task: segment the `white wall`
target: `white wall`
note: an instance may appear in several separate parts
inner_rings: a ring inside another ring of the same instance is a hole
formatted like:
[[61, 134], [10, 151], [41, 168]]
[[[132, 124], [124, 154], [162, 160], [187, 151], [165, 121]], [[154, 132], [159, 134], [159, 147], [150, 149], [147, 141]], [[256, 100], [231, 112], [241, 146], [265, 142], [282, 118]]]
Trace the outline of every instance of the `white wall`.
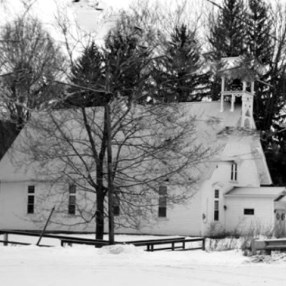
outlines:
[[[17, 229], [21, 229], [38, 230], [43, 228], [46, 222], [48, 216], [54, 205], [57, 208], [53, 215], [47, 230], [67, 230], [83, 231], [94, 230], [94, 224], [78, 224], [81, 220], [72, 215], [68, 215], [67, 210], [68, 200], [65, 192], [61, 192], [62, 185], [50, 185], [46, 183], [24, 182], [11, 182], [5, 183], [1, 182], [0, 189], [0, 228]], [[35, 185], [35, 214], [27, 214], [28, 190], [28, 185]], [[55, 197], [53, 194], [54, 191], [59, 191], [59, 195]]]
[[[210, 178], [203, 183], [200, 191], [202, 194], [202, 211], [205, 215], [205, 219], [202, 225], [202, 231], [204, 235], [213, 234], [229, 230], [230, 226], [238, 224], [237, 220], [237, 213], [230, 212], [223, 194], [235, 187], [244, 187], [248, 186], [255, 187], [260, 187], [260, 179], [258, 169], [254, 159], [257, 153], [253, 151], [253, 145], [258, 146], [257, 143], [258, 138], [251, 136], [233, 135], [233, 136], [225, 137], [220, 140], [225, 140], [225, 145], [219, 157], [214, 160], [215, 167]], [[219, 220], [214, 222], [214, 192], [216, 189], [220, 191], [219, 206]], [[231, 180], [231, 166], [233, 162], [237, 162], [237, 181]], [[270, 215], [272, 219], [272, 215], [271, 211], [266, 214], [262, 213], [266, 216]], [[238, 202], [242, 203], [245, 201], [243, 200], [238, 199]], [[256, 215], [260, 216], [260, 212], [256, 212]], [[250, 220], [247, 218], [242, 218], [245, 220]]]
[[[89, 231], [93, 232], [95, 228], [94, 220], [86, 224], [80, 219], [67, 213], [68, 197], [66, 192], [67, 186], [63, 185], [49, 185], [48, 183], [20, 182], [13, 183], [9, 182], [3, 183], [2, 181], [0, 191], [0, 228], [31, 230], [41, 230], [44, 226], [48, 216], [53, 206], [56, 206], [56, 210], [53, 215], [47, 230], [61, 231], [59, 230], [72, 231]], [[120, 228], [116, 229], [116, 233], [139, 233], [169, 235], [201, 235], [201, 230], [200, 226], [201, 220], [201, 215], [200, 194], [198, 191], [191, 200], [179, 205], [167, 205], [167, 218], [158, 218], [157, 213], [157, 206], [154, 216], [146, 226], [138, 230], [132, 229]], [[27, 214], [28, 189], [28, 185], [35, 185], [35, 214]], [[93, 201], [94, 204], [94, 197], [89, 196], [86, 201], [82, 201], [80, 204], [85, 207], [85, 203], [90, 206]], [[106, 232], [108, 229], [108, 223], [106, 219], [105, 226]], [[79, 193], [77, 190], [77, 200], [79, 203]]]
[[[155, 216], [152, 221], [150, 221], [149, 225], [144, 227], [138, 231], [145, 234], [173, 235], [183, 235], [198, 236], [202, 235], [201, 230], [201, 222], [202, 218], [201, 213], [201, 193], [197, 192], [194, 196], [183, 204], [181, 204], [170, 206], [167, 205], [167, 218], [159, 218]], [[125, 232], [130, 232], [137, 233], [132, 230], [125, 230]]]
[[27, 190], [25, 193], [25, 186], [18, 183], [13, 183], [5, 184], [1, 183], [0, 188], [0, 228], [21, 228], [24, 226], [30, 229], [34, 229], [36, 226], [31, 219], [32, 217], [29, 215], [27, 215], [27, 196], [26, 198]]
[[[226, 197], [226, 204], [227, 208], [226, 213], [227, 217], [226, 230], [229, 231], [237, 231], [245, 233], [250, 233], [254, 231], [258, 233], [263, 233], [271, 230], [274, 226], [274, 205], [273, 198], [253, 197]], [[244, 209], [254, 209], [256, 215], [244, 215]]]

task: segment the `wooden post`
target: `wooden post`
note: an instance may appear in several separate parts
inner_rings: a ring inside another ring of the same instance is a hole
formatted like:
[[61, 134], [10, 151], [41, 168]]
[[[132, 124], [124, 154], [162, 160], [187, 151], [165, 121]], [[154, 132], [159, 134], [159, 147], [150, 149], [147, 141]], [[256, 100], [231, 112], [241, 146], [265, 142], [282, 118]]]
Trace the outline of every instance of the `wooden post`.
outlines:
[[243, 81], [243, 91], [246, 91], [247, 84], [246, 81]]
[[8, 233], [4, 233], [4, 240], [3, 245], [6, 246], [8, 245]]
[[235, 99], [235, 95], [233, 94], [232, 93], [231, 102], [231, 107], [230, 111], [233, 112], [234, 110]]
[[51, 211], [44, 227], [42, 231], [38, 241], [36, 245], [39, 246], [42, 238], [45, 232], [50, 220], [53, 213], [55, 209], [55, 206], [54, 206]]
[[202, 241], [202, 250], [205, 250], [205, 238], [203, 238]]
[[251, 92], [254, 96], [255, 91], [255, 87], [254, 82], [253, 80], [251, 83]]
[[224, 110], [224, 99], [225, 83], [225, 78], [223, 75], [221, 79], [222, 80], [221, 83], [221, 105], [220, 112], [223, 112]]

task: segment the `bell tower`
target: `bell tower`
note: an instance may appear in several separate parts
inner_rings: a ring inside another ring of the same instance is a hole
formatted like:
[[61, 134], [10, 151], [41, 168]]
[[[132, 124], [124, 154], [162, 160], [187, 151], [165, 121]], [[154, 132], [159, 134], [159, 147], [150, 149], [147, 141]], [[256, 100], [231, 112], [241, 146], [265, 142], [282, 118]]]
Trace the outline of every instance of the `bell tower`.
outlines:
[[223, 67], [219, 72], [221, 76], [221, 99], [220, 112], [224, 112], [225, 108], [225, 102], [230, 100], [230, 112], [234, 112], [235, 108], [235, 104], [238, 99], [241, 101], [241, 120], [240, 127], [248, 129], [255, 129], [255, 125], [253, 117], [253, 101], [255, 92], [254, 89], [254, 77], [251, 71], [246, 71], [244, 67], [241, 66], [241, 57], [233, 57], [231, 58], [226, 58], [222, 59]]

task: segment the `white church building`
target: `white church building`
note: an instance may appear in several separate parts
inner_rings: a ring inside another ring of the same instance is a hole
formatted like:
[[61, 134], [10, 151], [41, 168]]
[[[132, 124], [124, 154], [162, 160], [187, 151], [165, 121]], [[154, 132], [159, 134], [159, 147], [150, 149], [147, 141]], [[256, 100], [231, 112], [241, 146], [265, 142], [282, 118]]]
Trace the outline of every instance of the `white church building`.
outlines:
[[[235, 233], [259, 233], [275, 231], [285, 232], [286, 192], [284, 187], [273, 187], [271, 178], [253, 118], [254, 78], [241, 78], [242, 84], [240, 88], [234, 90], [229, 88], [227, 83], [231, 80], [232, 75], [228, 72], [232, 67], [235, 58], [230, 60], [221, 72], [222, 81], [221, 94], [221, 100], [217, 102], [212, 101], [208, 102], [182, 103], [183, 107], [193, 116], [197, 116], [197, 130], [201, 141], [210, 146], [223, 146], [209, 160], [201, 174], [197, 185], [195, 195], [183, 204], [169, 206], [167, 201], [163, 205], [157, 204], [160, 209], [151, 221], [137, 230], [117, 228], [117, 233], [136, 233], [170, 235], [182, 235], [199, 236], [212, 234]], [[39, 218], [39, 213], [36, 213], [38, 199], [44, 191], [47, 182], [40, 180], [26, 167], [25, 171], [14, 164], [12, 154], [14, 150], [12, 146], [2, 159], [0, 163], [0, 229], [35, 230], [43, 229], [47, 217]], [[54, 231], [68, 230], [73, 231], [94, 231], [94, 221], [86, 224], [50, 224], [47, 230]], [[77, 195], [76, 191], [70, 190], [69, 197], [66, 201], [66, 213], [59, 214], [63, 222], [73, 221], [72, 215], [75, 211], [73, 204]], [[20, 132], [13, 145], [17, 144], [21, 136]], [[168, 182], [161, 190], [168, 191]]]

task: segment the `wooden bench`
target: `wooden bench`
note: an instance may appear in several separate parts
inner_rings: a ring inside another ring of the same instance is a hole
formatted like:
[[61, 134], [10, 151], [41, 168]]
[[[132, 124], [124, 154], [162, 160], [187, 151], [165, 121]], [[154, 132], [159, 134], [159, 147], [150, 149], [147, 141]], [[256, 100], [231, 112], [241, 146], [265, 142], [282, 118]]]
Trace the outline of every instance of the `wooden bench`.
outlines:
[[271, 254], [271, 251], [286, 251], [286, 239], [269, 239], [265, 240], [253, 240], [251, 244], [251, 249], [253, 254], [260, 250], [264, 251], [268, 254]]

